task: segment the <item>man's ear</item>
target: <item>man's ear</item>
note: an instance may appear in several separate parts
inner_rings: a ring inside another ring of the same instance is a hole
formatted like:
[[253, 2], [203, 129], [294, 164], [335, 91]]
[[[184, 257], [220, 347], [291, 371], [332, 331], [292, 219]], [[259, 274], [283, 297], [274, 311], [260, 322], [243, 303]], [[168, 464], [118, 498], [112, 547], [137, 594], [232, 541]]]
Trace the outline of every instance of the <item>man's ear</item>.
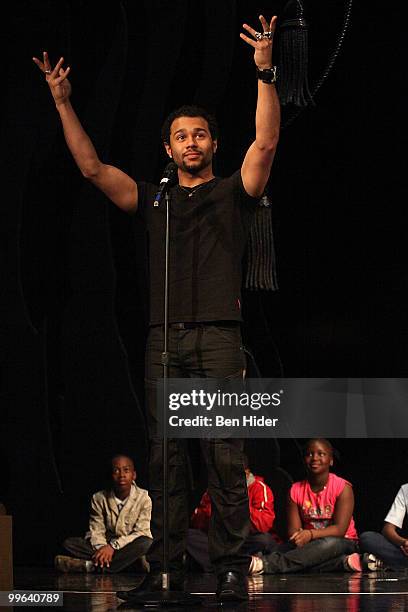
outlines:
[[217, 140], [213, 140], [213, 153], [215, 154], [217, 150], [218, 145], [218, 141]]
[[171, 159], [172, 157], [172, 153], [170, 145], [169, 145], [166, 143], [164, 143], [164, 146], [167, 154]]

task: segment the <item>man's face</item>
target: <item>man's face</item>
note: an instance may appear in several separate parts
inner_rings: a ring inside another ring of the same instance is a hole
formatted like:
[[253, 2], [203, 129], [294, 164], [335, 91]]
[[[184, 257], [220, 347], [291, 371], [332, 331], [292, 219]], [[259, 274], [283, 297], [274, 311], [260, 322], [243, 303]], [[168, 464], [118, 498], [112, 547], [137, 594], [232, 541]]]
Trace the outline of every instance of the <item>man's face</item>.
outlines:
[[191, 174], [196, 174], [207, 167], [211, 167], [213, 156], [217, 148], [217, 141], [212, 139], [207, 121], [201, 117], [186, 117], [182, 116], [174, 120], [170, 128], [170, 144], [165, 144], [166, 151], [180, 169]]
[[115, 491], [121, 493], [130, 492], [132, 481], [136, 479], [136, 474], [133, 463], [130, 458], [123, 456], [114, 459], [112, 463], [112, 475], [113, 487]]

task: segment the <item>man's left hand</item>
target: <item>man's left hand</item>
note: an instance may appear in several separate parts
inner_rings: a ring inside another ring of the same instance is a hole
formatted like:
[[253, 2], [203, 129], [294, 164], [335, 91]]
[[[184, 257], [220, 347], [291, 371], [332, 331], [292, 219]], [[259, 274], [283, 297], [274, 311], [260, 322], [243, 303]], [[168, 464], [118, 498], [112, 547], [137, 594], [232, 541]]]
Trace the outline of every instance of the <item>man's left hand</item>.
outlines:
[[104, 566], [109, 567], [113, 557], [115, 551], [111, 545], [109, 544], [103, 546], [96, 551], [92, 557], [95, 565], [103, 568]]
[[[261, 14], [259, 17], [262, 27], [262, 32], [258, 32], [247, 24], [243, 24], [243, 28], [252, 35], [253, 39], [242, 33], [240, 34], [240, 38], [255, 49], [254, 56], [254, 60], [257, 67], [262, 70], [267, 69], [272, 67], [272, 56], [273, 36], [275, 31], [277, 16], [273, 16], [269, 24]], [[265, 38], [258, 36], [268, 32], [270, 32], [270, 38]]]

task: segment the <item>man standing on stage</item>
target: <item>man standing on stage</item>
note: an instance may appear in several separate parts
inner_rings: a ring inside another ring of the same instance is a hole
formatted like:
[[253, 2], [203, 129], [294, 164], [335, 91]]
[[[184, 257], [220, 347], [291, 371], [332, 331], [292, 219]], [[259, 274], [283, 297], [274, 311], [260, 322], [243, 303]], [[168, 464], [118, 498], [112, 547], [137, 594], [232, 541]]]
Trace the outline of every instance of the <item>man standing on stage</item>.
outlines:
[[[214, 177], [212, 163], [217, 146], [217, 127], [214, 118], [203, 109], [185, 106], [170, 115], [163, 126], [163, 139], [166, 152], [178, 166], [178, 185], [171, 188], [171, 250], [169, 292], [169, 377], [195, 377], [238, 378], [243, 376], [245, 361], [241, 343], [241, 262], [254, 211], [268, 180], [279, 136], [280, 115], [279, 102], [275, 88], [276, 70], [272, 63], [272, 46], [276, 17], [269, 23], [260, 15], [263, 32], [258, 32], [245, 23], [243, 27], [250, 36], [240, 33], [241, 38], [253, 48], [258, 80], [258, 96], [256, 112], [256, 137], [246, 153], [241, 169], [227, 179]], [[71, 68], [63, 69], [63, 58], [52, 68], [46, 52], [42, 61], [32, 58], [45, 75], [61, 119], [67, 144], [81, 172], [115, 204], [125, 212], [142, 214], [149, 234], [150, 288], [150, 329], [146, 353], [146, 391], [150, 440], [149, 491], [153, 504], [151, 528], [154, 540], [148, 556], [152, 572], [140, 587], [144, 590], [161, 590], [162, 536], [162, 440], [156, 437], [156, 380], [162, 376], [164, 247], [165, 215], [162, 207], [153, 207], [157, 186], [135, 181], [119, 169], [101, 162], [70, 103], [71, 87], [67, 78]], [[212, 514], [209, 532], [209, 554], [217, 575], [217, 595], [220, 602], [247, 598], [245, 578], [251, 559], [239, 551], [249, 532], [248, 498], [242, 455], [242, 440], [207, 439], [201, 442], [208, 469], [208, 490], [212, 503]], [[183, 557], [189, 517], [187, 498], [187, 471], [182, 440], [169, 440], [169, 553], [170, 589], [179, 590], [184, 586]]]

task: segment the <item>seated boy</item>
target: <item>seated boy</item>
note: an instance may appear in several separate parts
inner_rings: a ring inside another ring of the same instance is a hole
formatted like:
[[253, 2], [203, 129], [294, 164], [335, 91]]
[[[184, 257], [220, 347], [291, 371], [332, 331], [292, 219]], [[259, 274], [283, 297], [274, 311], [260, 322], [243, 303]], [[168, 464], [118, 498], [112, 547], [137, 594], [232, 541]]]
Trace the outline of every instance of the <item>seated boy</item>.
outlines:
[[152, 542], [152, 536], [150, 531], [151, 501], [146, 490], [140, 488], [135, 484], [136, 473], [133, 461], [129, 456], [117, 455], [112, 458], [112, 488], [95, 493], [92, 498], [89, 525], [89, 531], [84, 538], [72, 537], [65, 540], [63, 545], [73, 556], [58, 555], [55, 559], [55, 567], [61, 572], [93, 572], [97, 567], [112, 573], [120, 572], [145, 555]]
[[[254, 476], [249, 467], [247, 459], [244, 455], [244, 462], [248, 491], [248, 496], [250, 513], [251, 531], [247, 539], [243, 544], [242, 551], [249, 555], [254, 555], [260, 552], [267, 554], [278, 547], [279, 538], [272, 530], [275, 517], [274, 506], [274, 498], [271, 490], [264, 482], [263, 476]], [[208, 550], [208, 530], [211, 513], [211, 501], [209, 495], [205, 491], [191, 518], [191, 527], [188, 531], [187, 538], [187, 552], [198, 564], [204, 572], [213, 572]]]
[[408, 539], [400, 535], [397, 530], [402, 528], [404, 519], [408, 510], [408, 484], [404, 484], [400, 488], [386, 517], [383, 529], [381, 534], [376, 532], [365, 532], [360, 535], [360, 550], [371, 553], [384, 563], [385, 568], [393, 570], [400, 570], [408, 567]]

